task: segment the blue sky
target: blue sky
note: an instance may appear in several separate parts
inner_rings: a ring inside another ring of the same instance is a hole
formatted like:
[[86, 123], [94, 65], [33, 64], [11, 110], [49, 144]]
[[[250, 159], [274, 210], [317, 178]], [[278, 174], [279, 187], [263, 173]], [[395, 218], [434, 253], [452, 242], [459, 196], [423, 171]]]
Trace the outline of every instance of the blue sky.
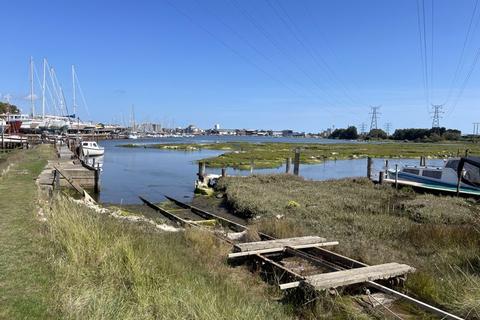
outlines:
[[[28, 60], [33, 55], [39, 73], [43, 56], [54, 67], [70, 104], [71, 91], [70, 66], [75, 65], [88, 106], [89, 114], [83, 106], [79, 112], [81, 118], [107, 122], [129, 120], [130, 108], [134, 104], [138, 121], [152, 121], [185, 126], [191, 123], [208, 129], [218, 122], [222, 127], [279, 129], [286, 128], [315, 132], [333, 126], [369, 124], [369, 105], [381, 105], [379, 126], [391, 121], [393, 127], [428, 127], [432, 124], [426, 101], [442, 105], [450, 95], [441, 124], [470, 132], [474, 121], [480, 122], [480, 111], [477, 105], [480, 95], [480, 74], [473, 62], [480, 45], [480, 4], [476, 12], [462, 60], [461, 53], [476, 0], [435, 0], [432, 11], [432, 0], [378, 1], [252, 0], [67, 1], [4, 1], [0, 24], [2, 48], [0, 55], [0, 92], [2, 101], [8, 94], [13, 102], [29, 113], [30, 105], [25, 98], [29, 93]], [[423, 6], [425, 10], [425, 42], [419, 40], [423, 33]], [[421, 50], [426, 47], [426, 69], [421, 58]], [[459, 62], [462, 66], [453, 85], [452, 81]], [[417, 4], [420, 4], [420, 34]], [[423, 78], [428, 77], [428, 91]]]

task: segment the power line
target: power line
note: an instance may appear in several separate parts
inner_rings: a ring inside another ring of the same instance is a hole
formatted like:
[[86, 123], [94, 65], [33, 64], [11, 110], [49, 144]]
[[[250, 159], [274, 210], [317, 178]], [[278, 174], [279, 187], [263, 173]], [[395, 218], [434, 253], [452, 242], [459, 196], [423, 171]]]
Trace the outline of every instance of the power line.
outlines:
[[380, 106], [370, 106], [371, 110], [370, 114], [371, 116], [370, 131], [373, 129], [378, 129], [378, 116], [381, 114], [377, 111], [380, 109]]
[[442, 111], [443, 105], [432, 105], [433, 109], [432, 124], [432, 128], [439, 128], [440, 126], [440, 124], [441, 114], [445, 112]]
[[181, 15], [185, 17], [188, 20], [194, 25], [208, 34], [219, 43], [227, 49], [258, 70], [263, 73], [272, 80], [287, 88], [287, 89], [296, 94], [298, 93], [289, 86], [279, 79], [276, 78], [271, 74], [263, 68], [246, 56], [242, 54], [237, 50], [235, 49], [222, 39], [218, 37], [212, 32], [208, 29], [196, 21], [189, 15], [185, 12], [179, 8], [170, 1], [166, 0], [166, 3], [169, 5]]
[[[449, 89], [446, 100], [445, 99], [445, 104], [449, 103], [451, 96], [453, 92], [453, 88], [458, 78], [460, 71], [462, 70], [465, 63], [465, 52], [470, 39], [470, 35], [472, 31], [472, 27], [473, 23], [477, 10], [478, 4], [478, 0], [475, 0], [474, 8], [468, 24], [467, 32], [466, 33], [461, 51], [459, 60], [457, 64]], [[479, 20], [478, 19], [473, 30], [477, 28]]]
[[[321, 64], [318, 60], [318, 59], [313, 53], [312, 49], [304, 42], [300, 36], [300, 32], [298, 31], [293, 23], [289, 17], [288, 12], [287, 14], [285, 10], [283, 10], [286, 15], [287, 18], [281, 15], [277, 8], [277, 7], [272, 4], [271, 0], [266, 0], [266, 2], [272, 9], [274, 13], [277, 17], [286, 27], [290, 32], [298, 43], [302, 46], [312, 59], [318, 67], [322, 68]], [[280, 8], [284, 8], [282, 7], [281, 7], [279, 1], [278, 3]]]
[[[313, 98], [318, 98], [324, 100], [329, 104], [332, 104], [323, 97], [319, 96], [310, 89], [305, 86], [291, 75], [289, 72], [276, 63], [276, 62], [263, 52], [254, 44], [229, 24], [217, 14], [211, 10], [204, 6], [202, 7], [218, 20], [223, 26], [229, 30], [238, 38], [242, 41], [250, 48], [260, 56], [270, 63], [279, 71], [284, 74], [288, 77], [290, 81], [294, 82], [298, 87], [300, 87], [311, 94]], [[196, 0], [197, 6], [202, 6], [201, 1]]]
[[338, 101], [331, 93], [323, 88], [306, 69], [299, 65], [295, 59], [285, 50], [282, 47], [275, 39], [261, 24], [257, 22], [255, 18], [238, 4], [236, 0], [231, 0], [231, 4], [257, 29], [278, 51], [282, 54], [305, 76], [320, 90], [327, 96], [331, 97], [328, 100], [327, 97], [322, 97], [330, 104], [334, 104], [334, 103], [327, 101], [331, 98]]
[[[303, 37], [303, 42], [315, 62], [319, 68], [325, 70], [328, 74], [332, 81], [336, 81], [340, 86], [342, 90], [344, 95], [355, 104], [358, 103], [352, 97], [344, 82], [341, 80], [333, 69], [316, 49], [316, 48], [309, 43], [308, 39], [294, 21], [286, 9], [283, 6], [279, 0], [276, 3], [285, 16], [287, 20], [292, 27], [291, 30], [296, 32], [299, 36], [300, 41]], [[272, 6], [271, 1], [267, 0], [270, 6]]]
[[419, 38], [420, 52], [421, 61], [422, 69], [422, 75], [424, 91], [426, 102], [427, 110], [428, 112], [428, 107], [430, 99], [429, 81], [428, 72], [427, 46], [426, 41], [426, 34], [425, 11], [425, 5], [424, 0], [416, 0], [417, 8], [417, 22]]
[[448, 115], [452, 114], [458, 103], [467, 85], [470, 78], [474, 71], [480, 57], [480, 47], [479, 47], [476, 52], [474, 59], [466, 76], [457, 95], [454, 103]]

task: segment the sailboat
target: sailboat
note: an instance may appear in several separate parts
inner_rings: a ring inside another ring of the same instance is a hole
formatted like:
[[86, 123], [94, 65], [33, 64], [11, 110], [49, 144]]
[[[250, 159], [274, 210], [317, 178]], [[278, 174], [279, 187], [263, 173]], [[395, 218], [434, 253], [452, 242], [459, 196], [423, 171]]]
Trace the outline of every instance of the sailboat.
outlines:
[[132, 109], [131, 113], [132, 117], [132, 128], [128, 135], [128, 139], [138, 139], [138, 135], [136, 131], [135, 132], [136, 128], [135, 119], [134, 107], [132, 104]]

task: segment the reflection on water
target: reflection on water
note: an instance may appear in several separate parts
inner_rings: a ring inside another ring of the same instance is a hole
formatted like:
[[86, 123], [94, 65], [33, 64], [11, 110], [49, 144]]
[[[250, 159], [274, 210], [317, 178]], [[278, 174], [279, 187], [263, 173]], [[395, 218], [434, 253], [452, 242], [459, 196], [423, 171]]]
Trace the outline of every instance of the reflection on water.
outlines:
[[[99, 198], [100, 202], [113, 203], [139, 203], [138, 194], [154, 201], [164, 201], [163, 195], [169, 195], [180, 199], [193, 197], [194, 183], [198, 167], [195, 161], [204, 158], [216, 156], [224, 152], [211, 150], [191, 151], [187, 152], [144, 148], [120, 148], [115, 146], [122, 143], [130, 143], [126, 141], [103, 141], [99, 144], [105, 147], [105, 155], [102, 160], [103, 170], [101, 177], [101, 192]], [[300, 165], [300, 175], [307, 179], [322, 180], [366, 176], [366, 159], [327, 161], [323, 163], [312, 165]], [[403, 165], [408, 164], [418, 164], [419, 159], [393, 159], [389, 161], [389, 167], [394, 168], [395, 164]], [[253, 169], [254, 174], [285, 173], [285, 164], [281, 167], [274, 169]], [[251, 170], [235, 170], [229, 167], [226, 174], [233, 175], [249, 175]], [[374, 172], [377, 173], [384, 168], [384, 159], [374, 159]], [[443, 166], [443, 160], [427, 160], [428, 165]], [[169, 139], [161, 139], [162, 142], [175, 142], [188, 140], [185, 138], [173, 138]], [[215, 173], [220, 174], [220, 169], [207, 169], [207, 173]], [[275, 140], [282, 138], [270, 138]], [[317, 141], [323, 140], [313, 139]], [[155, 143], [159, 143], [158, 139]]]
[[102, 156], [93, 156], [83, 157], [82, 159], [84, 163], [92, 168], [99, 169], [102, 171], [103, 171], [104, 158], [104, 155], [100, 155]]

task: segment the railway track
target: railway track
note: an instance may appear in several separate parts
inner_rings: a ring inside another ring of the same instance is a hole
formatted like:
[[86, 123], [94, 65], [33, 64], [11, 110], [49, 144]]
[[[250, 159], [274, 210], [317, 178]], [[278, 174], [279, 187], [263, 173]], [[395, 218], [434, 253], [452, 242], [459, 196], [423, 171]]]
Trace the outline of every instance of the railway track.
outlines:
[[285, 290], [303, 286], [310, 286], [317, 290], [321, 288], [329, 290], [329, 285], [347, 287], [357, 287], [373, 289], [406, 301], [443, 319], [453, 319], [458, 320], [462, 318], [435, 307], [391, 288], [396, 282], [403, 280], [402, 276], [413, 269], [405, 265], [395, 264], [390, 264], [371, 266], [323, 248], [338, 245], [337, 241], [331, 241], [318, 237], [307, 237], [283, 239], [278, 239], [263, 233], [258, 234], [262, 241], [256, 242], [242, 243], [240, 236], [248, 231], [247, 226], [224, 217], [209, 212], [167, 196], [164, 196], [176, 207], [172, 209], [162, 208], [140, 196], [143, 203], [178, 225], [205, 228], [209, 225], [215, 224], [222, 227], [224, 232], [215, 232], [217, 236], [233, 245], [235, 251], [229, 255], [229, 261], [233, 263], [241, 263], [251, 259], [260, 267], [271, 271], [276, 274], [276, 281], [280, 289]]

